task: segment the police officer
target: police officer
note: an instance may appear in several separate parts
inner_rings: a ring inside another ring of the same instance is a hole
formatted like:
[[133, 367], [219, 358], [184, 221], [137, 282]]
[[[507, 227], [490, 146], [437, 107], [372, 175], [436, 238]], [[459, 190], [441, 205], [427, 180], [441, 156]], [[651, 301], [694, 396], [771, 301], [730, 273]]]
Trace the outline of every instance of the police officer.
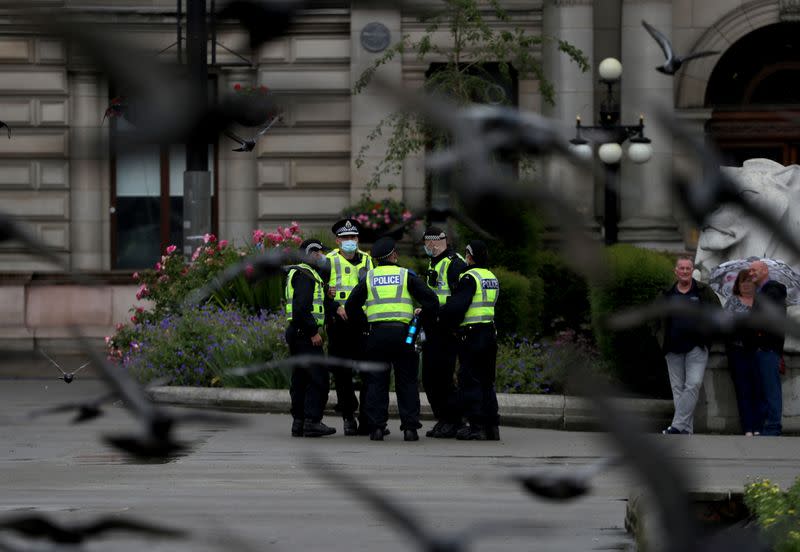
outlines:
[[[356, 316], [366, 304], [366, 314], [369, 325], [366, 354], [368, 360], [390, 363], [395, 371], [395, 385], [404, 441], [418, 441], [420, 404], [418, 386], [418, 362], [413, 343], [407, 344], [406, 339], [409, 334], [409, 324], [417, 313], [423, 322], [435, 318], [438, 308], [438, 301], [435, 294], [421, 279], [408, 269], [397, 266], [398, 255], [395, 249], [395, 241], [387, 236], [376, 241], [371, 250], [372, 256], [377, 266], [368, 272], [365, 280], [356, 285], [345, 305], [347, 317]], [[388, 417], [389, 387], [390, 373], [384, 372], [362, 374], [366, 383], [365, 408], [371, 440], [383, 440]], [[415, 311], [413, 301], [418, 301], [422, 308]]]
[[[461, 425], [461, 416], [458, 406], [457, 391], [453, 381], [456, 361], [458, 343], [455, 333], [439, 324], [432, 324], [425, 328], [426, 340], [422, 346], [422, 382], [434, 416], [438, 420], [433, 428], [427, 432], [426, 436], [436, 438], [454, 438]], [[436, 293], [440, 307], [444, 305], [458, 281], [461, 273], [467, 267], [464, 259], [449, 247], [446, 232], [439, 227], [429, 226], [423, 236], [425, 253], [430, 257], [426, 281], [429, 287]]]
[[[300, 250], [316, 263], [316, 266], [304, 263], [289, 267], [285, 291], [287, 319], [289, 323], [285, 335], [291, 356], [306, 354], [323, 355], [321, 329], [324, 323], [326, 301], [331, 301], [325, 294], [325, 283], [320, 276], [318, 266], [325, 262], [324, 247], [318, 240], [310, 239], [303, 242], [300, 246]], [[333, 434], [337, 431], [321, 422], [329, 388], [328, 371], [319, 367], [310, 366], [293, 368], [290, 387], [292, 422], [291, 436], [319, 437]]]
[[456, 440], [499, 440], [499, 421], [498, 406], [494, 384], [496, 371], [497, 342], [494, 321], [495, 306], [499, 293], [499, 284], [495, 275], [486, 268], [488, 261], [488, 249], [485, 243], [479, 240], [473, 240], [466, 247], [467, 270], [462, 273], [457, 287], [440, 313], [440, 321], [451, 327], [456, 327], [459, 340], [458, 352], [459, 366], [458, 378], [461, 409], [470, 424], [457, 431]]
[[[363, 312], [348, 320], [344, 305], [352, 290], [373, 266], [371, 257], [358, 249], [359, 233], [359, 223], [352, 219], [343, 219], [334, 223], [331, 229], [335, 236], [338, 247], [327, 255], [330, 267], [330, 273], [328, 281], [330, 296], [335, 302], [327, 321], [327, 330], [329, 341], [328, 351], [331, 356], [349, 359], [358, 360], [362, 358], [365, 345], [365, 321]], [[356, 398], [352, 370], [345, 368], [332, 369], [337, 397], [337, 410], [342, 414], [344, 434], [349, 436], [358, 434], [358, 424], [355, 418], [358, 402]]]

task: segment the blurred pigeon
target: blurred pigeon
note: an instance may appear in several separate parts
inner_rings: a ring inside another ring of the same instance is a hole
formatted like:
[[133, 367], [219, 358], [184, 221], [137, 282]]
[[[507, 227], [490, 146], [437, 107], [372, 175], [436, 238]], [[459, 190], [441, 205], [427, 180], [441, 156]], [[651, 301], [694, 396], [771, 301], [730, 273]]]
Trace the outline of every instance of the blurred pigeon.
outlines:
[[7, 130], [8, 138], [11, 139], [11, 127], [6, 123], [2, 121], [0, 121], [0, 129], [5, 127]]
[[137, 457], [145, 459], [164, 458], [183, 450], [187, 447], [173, 438], [172, 431], [181, 422], [239, 424], [243, 419], [201, 411], [184, 413], [174, 413], [163, 409], [151, 402], [145, 391], [129, 374], [125, 368], [108, 362], [77, 330], [73, 328], [76, 337], [94, 364], [100, 368], [100, 372], [112, 392], [116, 393], [126, 407], [143, 426], [144, 431], [143, 435], [127, 436], [107, 436], [103, 439], [113, 446]]
[[58, 378], [64, 381], [68, 384], [72, 382], [76, 373], [91, 363], [91, 361], [85, 363], [75, 370], [71, 372], [65, 372], [57, 362], [56, 362], [41, 349], [38, 351], [49, 361], [61, 372], [62, 376]]
[[677, 56], [674, 52], [671, 43], [667, 37], [655, 28], [642, 19], [642, 24], [650, 35], [654, 38], [664, 53], [666, 60], [663, 65], [656, 67], [656, 70], [667, 75], [673, 75], [681, 68], [682, 64], [691, 60], [721, 53], [718, 51], [708, 51], [694, 52], [685, 56]]
[[285, 359], [229, 369], [224, 370], [226, 375], [239, 376], [245, 376], [262, 372], [268, 370], [288, 368], [312, 369], [327, 368], [345, 368], [360, 372], [377, 372], [389, 370], [390, 365], [385, 363], [365, 361], [359, 361], [331, 356], [306, 354], [292, 356]]
[[620, 462], [620, 458], [604, 458], [588, 465], [575, 468], [559, 467], [552, 466], [513, 474], [510, 477], [521, 484], [530, 493], [540, 497], [556, 501], [563, 501], [570, 500], [584, 495], [591, 491], [593, 478], [607, 468]]
[[94, 537], [110, 532], [122, 531], [154, 536], [177, 538], [187, 534], [183, 531], [132, 520], [116, 517], [104, 517], [92, 522], [81, 524], [75, 524], [71, 527], [64, 526], [37, 514], [29, 514], [0, 520], [0, 531], [12, 531], [30, 538], [39, 538], [62, 544], [79, 544]]
[[275, 116], [265, 125], [250, 139], [244, 139], [230, 131], [225, 131], [224, 134], [233, 140], [239, 143], [241, 147], [231, 150], [238, 152], [249, 152], [254, 149], [259, 138], [265, 134], [274, 124], [283, 117], [280, 114]]
[[304, 464], [321, 478], [348, 492], [386, 518], [411, 538], [418, 549], [427, 552], [465, 552], [476, 539], [494, 536], [505, 536], [513, 532], [525, 534], [541, 535], [549, 531], [550, 527], [534, 524], [526, 520], [471, 522], [464, 530], [448, 535], [437, 535], [428, 530], [421, 522], [412, 515], [410, 508], [404, 507], [364, 484], [361, 479], [336, 468], [312, 455]]
[[303, 1], [281, 0], [231, 0], [223, 5], [221, 9], [214, 14], [217, 20], [236, 19], [245, 29], [249, 35], [249, 43], [252, 50], [258, 49], [261, 45], [286, 34], [290, 26], [293, 13], [307, 6], [307, 2]]
[[118, 96], [113, 98], [104, 113], [101, 125], [103, 124], [106, 118], [113, 118], [125, 116], [128, 108], [128, 104], [122, 96]]

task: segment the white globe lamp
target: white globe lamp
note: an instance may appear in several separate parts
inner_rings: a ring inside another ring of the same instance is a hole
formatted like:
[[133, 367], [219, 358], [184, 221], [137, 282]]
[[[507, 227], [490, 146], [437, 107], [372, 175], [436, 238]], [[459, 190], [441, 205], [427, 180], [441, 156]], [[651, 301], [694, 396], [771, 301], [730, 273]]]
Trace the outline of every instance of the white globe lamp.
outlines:
[[620, 162], [623, 152], [622, 147], [613, 141], [612, 143], [606, 143], [601, 145], [598, 151], [598, 154], [602, 162], [609, 165], [612, 165]]

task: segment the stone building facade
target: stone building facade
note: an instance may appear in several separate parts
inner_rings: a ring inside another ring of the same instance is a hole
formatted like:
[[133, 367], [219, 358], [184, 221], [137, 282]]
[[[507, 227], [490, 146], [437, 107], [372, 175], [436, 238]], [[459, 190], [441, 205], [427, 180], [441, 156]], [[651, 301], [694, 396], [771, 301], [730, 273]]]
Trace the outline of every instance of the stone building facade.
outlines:
[[[13, 138], [0, 140], [0, 208], [20, 218], [75, 269], [104, 274], [118, 286], [79, 319], [96, 327], [99, 335], [126, 316], [134, 291], [126, 279], [134, 266], [121, 260], [125, 239], [150, 243], [159, 252], [170, 242], [181, 188], [181, 149], [154, 151], [148, 161], [117, 159], [109, 146], [112, 125], [102, 115], [116, 92], [80, 52], [71, 51], [58, 37], [43, 36], [15, 22], [12, 16], [0, 18], [0, 118], [13, 128]], [[325, 1], [299, 14], [290, 34], [250, 53], [244, 32], [230, 25], [219, 26], [211, 84], [220, 92], [237, 85], [267, 85], [272, 91], [292, 93], [282, 124], [269, 132], [252, 153], [231, 152], [235, 144], [223, 136], [210, 149], [214, 188], [214, 228], [223, 239], [246, 240], [254, 228], [268, 229], [295, 219], [307, 227], [326, 228], [341, 210], [358, 199], [384, 144], [373, 142], [363, 166], [354, 161], [376, 123], [393, 110], [391, 102], [376, 87], [352, 97], [351, 88], [360, 74], [380, 53], [367, 51], [362, 42], [362, 30], [375, 21], [387, 28], [392, 42], [404, 35], [419, 36], [425, 26], [399, 9], [370, 9], [357, 2]], [[744, 100], [758, 98], [759, 86], [778, 89], [795, 67], [775, 53], [754, 50], [763, 67], [776, 66], [769, 76], [751, 68], [739, 99], [723, 98], [733, 66], [726, 56], [756, 33], [766, 33], [798, 18], [798, 2], [785, 0], [504, 0], [514, 26], [568, 40], [586, 53], [593, 71], [582, 74], [547, 42], [540, 53], [546, 73], [556, 87], [556, 106], [542, 105], [536, 81], [521, 80], [516, 84], [519, 107], [541, 112], [570, 124], [579, 113], [587, 123], [596, 118], [603, 89], [595, 71], [600, 60], [613, 55], [624, 67], [620, 88], [622, 123], [633, 124], [657, 102], [702, 131], [710, 132], [738, 157], [767, 152], [786, 163], [795, 161], [793, 125], [771, 119]], [[693, 247], [696, 234], [669, 197], [666, 184], [674, 167], [686, 162], [665, 133], [646, 122], [655, 153], [647, 165], [622, 164], [620, 240], [674, 251]], [[77, 312], [92, 299], [58, 290], [32, 300], [53, 284], [53, 268], [25, 254], [15, 243], [0, 244], [0, 304], [6, 313], [5, 338], [35, 338], [35, 321], [48, 318], [30, 308], [47, 309], [59, 301], [68, 303], [55, 311]], [[117, 2], [33, 0], [29, 3], [71, 9], [164, 58], [176, 56], [176, 0], [121, 0]], [[550, 163], [544, 172], [548, 184], [566, 192], [589, 217], [602, 215], [602, 184], [571, 173], [569, 168]], [[671, 37], [676, 51], [719, 50], [722, 54], [690, 62], [673, 78], [654, 71], [664, 56], [640, 24], [643, 18]], [[414, 208], [423, 207], [427, 197], [423, 155], [408, 158], [389, 195]], [[385, 78], [399, 86], [420, 87], [429, 68], [408, 51], [380, 69]], [[155, 209], [144, 223], [128, 216], [123, 205], [139, 194]], [[127, 228], [142, 223], [142, 234], [122, 234], [122, 220]], [[150, 178], [152, 185], [143, 191], [135, 187]], [[446, 33], [435, 38], [446, 46]]]

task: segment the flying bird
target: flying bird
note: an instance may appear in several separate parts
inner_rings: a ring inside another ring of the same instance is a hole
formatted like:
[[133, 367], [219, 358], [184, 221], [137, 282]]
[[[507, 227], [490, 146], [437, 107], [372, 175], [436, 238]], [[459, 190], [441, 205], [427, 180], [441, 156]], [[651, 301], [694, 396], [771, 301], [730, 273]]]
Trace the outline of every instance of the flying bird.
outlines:
[[469, 549], [474, 540], [493, 536], [506, 536], [512, 533], [543, 535], [552, 528], [539, 524], [534, 524], [526, 520], [518, 520], [471, 522], [461, 531], [447, 535], [435, 534], [427, 528], [412, 514], [411, 509], [399, 504], [363, 483], [362, 480], [313, 456], [305, 462], [306, 467], [323, 479], [346, 491], [379, 513], [410, 537], [418, 549], [427, 552], [461, 552]]
[[250, 139], [245, 139], [230, 131], [225, 130], [224, 134], [233, 140], [239, 143], [240, 147], [234, 149], [231, 151], [242, 152], [249, 152], [254, 149], [259, 138], [265, 134], [278, 120], [281, 120], [282, 116], [279, 114], [275, 116], [265, 125]]
[[694, 52], [685, 56], [679, 56], [674, 53], [671, 43], [667, 37], [655, 28], [642, 19], [642, 24], [647, 31], [656, 41], [664, 53], [666, 60], [661, 66], [656, 67], [656, 70], [667, 75], [674, 75], [681, 67], [684, 63], [694, 59], [715, 55], [721, 53], [718, 51], [708, 51]]
[[11, 127], [6, 123], [2, 121], [0, 121], [0, 129], [5, 127], [7, 130], [8, 138], [11, 139]]
[[592, 490], [592, 479], [603, 470], [620, 462], [621, 458], [603, 458], [586, 466], [570, 469], [563, 467], [549, 467], [512, 474], [510, 477], [521, 484], [531, 494], [544, 498], [556, 501], [567, 501], [584, 495]]
[[175, 538], [185, 536], [184, 531], [146, 523], [134, 520], [115, 517], [104, 517], [88, 523], [76, 523], [69, 527], [55, 522], [41, 515], [34, 514], [0, 519], [0, 531], [11, 531], [30, 538], [44, 539], [59, 544], [79, 544], [94, 537], [98, 537], [104, 533], [122, 531], [154, 536]]
[[291, 24], [293, 13], [307, 5], [306, 1], [274, 0], [268, 2], [257, 0], [230, 0], [214, 15], [217, 20], [236, 19], [248, 33], [250, 48], [255, 51], [263, 44], [286, 34]]
[[65, 372], [60, 365], [49, 356], [41, 349], [38, 351], [49, 361], [61, 372], [62, 376], [58, 378], [62, 380], [68, 384], [72, 382], [75, 374], [83, 368], [89, 365], [91, 361], [85, 363], [75, 370], [71, 372]]
[[388, 370], [391, 366], [385, 363], [365, 361], [359, 361], [331, 356], [306, 354], [289, 357], [285, 359], [229, 369], [225, 371], [227, 375], [240, 376], [245, 376], [273, 369], [292, 368], [310, 369], [329, 368], [345, 368], [361, 372], [378, 372]]
[[99, 367], [100, 373], [112, 391], [119, 396], [125, 406], [142, 426], [143, 434], [105, 436], [104, 440], [112, 446], [141, 459], [161, 459], [180, 452], [186, 449], [186, 445], [176, 440], [172, 432], [179, 423], [220, 423], [229, 424], [240, 423], [242, 419], [210, 413], [201, 412], [174, 413], [159, 407], [150, 400], [143, 387], [136, 382], [126, 370], [107, 361], [76, 329], [71, 329], [95, 365]]

